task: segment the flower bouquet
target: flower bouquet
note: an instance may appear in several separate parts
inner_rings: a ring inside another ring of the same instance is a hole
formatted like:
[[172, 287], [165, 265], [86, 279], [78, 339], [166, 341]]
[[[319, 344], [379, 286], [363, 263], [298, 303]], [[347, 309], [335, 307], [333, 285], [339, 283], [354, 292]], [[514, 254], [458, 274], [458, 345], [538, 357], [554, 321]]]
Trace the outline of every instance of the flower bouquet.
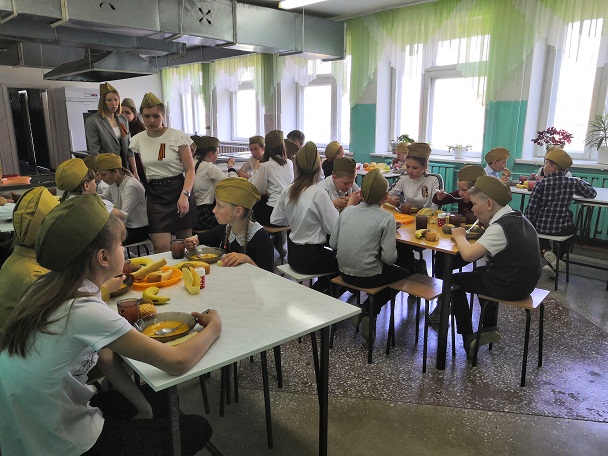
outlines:
[[573, 135], [568, 132], [564, 130], [559, 130], [554, 127], [550, 127], [542, 131], [537, 131], [537, 137], [532, 139], [532, 142], [540, 146], [545, 146], [548, 148], [554, 146], [564, 147], [566, 143], [570, 144], [573, 137]]

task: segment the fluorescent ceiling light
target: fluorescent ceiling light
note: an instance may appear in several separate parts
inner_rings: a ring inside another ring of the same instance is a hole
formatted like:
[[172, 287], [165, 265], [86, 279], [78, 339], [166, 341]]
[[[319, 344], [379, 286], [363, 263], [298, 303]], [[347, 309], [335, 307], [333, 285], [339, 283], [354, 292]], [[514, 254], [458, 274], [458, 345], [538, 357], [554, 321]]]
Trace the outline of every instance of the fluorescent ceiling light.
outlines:
[[327, 0], [284, 0], [279, 2], [278, 7], [282, 9], [293, 9], [313, 4], [322, 2]]

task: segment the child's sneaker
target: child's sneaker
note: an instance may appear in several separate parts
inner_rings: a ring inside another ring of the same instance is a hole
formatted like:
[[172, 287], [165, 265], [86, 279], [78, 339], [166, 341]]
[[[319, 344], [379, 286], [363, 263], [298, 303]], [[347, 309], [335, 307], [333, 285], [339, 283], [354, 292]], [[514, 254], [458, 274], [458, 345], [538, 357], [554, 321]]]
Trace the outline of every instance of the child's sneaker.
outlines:
[[[548, 262], [548, 266], [549, 266], [553, 273], [553, 277], [555, 277], [555, 272], [557, 264], [557, 258], [555, 254], [551, 251], [546, 251], [543, 256], [546, 261]], [[559, 265], [559, 272], [564, 272], [565, 270], [565, 262], [560, 260]], [[546, 271], [547, 271], [546, 266], [542, 269]]]
[[375, 317], [371, 317], [372, 319], [372, 334], [369, 333], [369, 315], [364, 315], [361, 320], [361, 333], [364, 339], [373, 344], [374, 343], [376, 334], [375, 333]]
[[438, 304], [435, 308], [429, 315], [428, 320], [428, 324], [431, 325], [438, 325], [440, 322], [440, 304]]

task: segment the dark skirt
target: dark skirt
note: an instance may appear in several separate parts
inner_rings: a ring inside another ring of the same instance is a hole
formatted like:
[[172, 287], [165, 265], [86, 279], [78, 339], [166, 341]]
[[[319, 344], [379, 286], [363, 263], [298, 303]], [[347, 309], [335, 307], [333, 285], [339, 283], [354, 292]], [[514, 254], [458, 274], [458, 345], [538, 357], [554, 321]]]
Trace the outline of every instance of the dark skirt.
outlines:
[[163, 233], [191, 229], [196, 226], [198, 217], [195, 197], [192, 192], [189, 198], [189, 211], [185, 216], [180, 218], [177, 209], [177, 203], [183, 190], [184, 176], [181, 174], [170, 178], [153, 180], [149, 180], [146, 190], [146, 195], [147, 211], [150, 233]]
[[213, 213], [213, 210], [215, 206], [215, 202], [210, 204], [201, 205], [197, 206], [198, 218], [198, 224], [196, 229], [201, 230], [208, 230], [218, 225], [217, 219]]
[[148, 225], [143, 227], [131, 228], [127, 227], [127, 236], [124, 242], [124, 245], [129, 245], [149, 240], [149, 229]]
[[267, 204], [267, 202], [263, 199], [258, 202], [252, 207], [254, 219], [263, 226], [276, 226], [278, 225], [271, 224], [270, 220], [274, 207]]

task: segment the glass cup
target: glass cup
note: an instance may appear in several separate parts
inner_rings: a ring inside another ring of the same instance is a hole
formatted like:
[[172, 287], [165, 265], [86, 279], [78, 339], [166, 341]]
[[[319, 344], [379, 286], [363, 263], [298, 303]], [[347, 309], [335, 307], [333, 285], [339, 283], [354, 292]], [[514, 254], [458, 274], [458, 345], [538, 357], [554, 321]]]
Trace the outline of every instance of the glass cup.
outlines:
[[417, 215], [416, 218], [416, 230], [422, 229], [426, 229], [427, 228], [428, 220], [428, 216], [422, 215]]
[[460, 227], [462, 222], [462, 216], [459, 214], [450, 214], [449, 217], [449, 223], [455, 226], [456, 227]]
[[437, 215], [437, 224], [438, 228], [440, 228], [445, 225], [447, 217], [447, 214], [443, 212]]
[[123, 274], [127, 275], [128, 274], [132, 272], [131, 262], [132, 261], [128, 259], [124, 261], [123, 268]]
[[185, 250], [185, 241], [182, 239], [174, 239], [170, 241], [170, 248], [172, 256], [172, 258], [177, 259], [179, 259], [184, 258]]
[[118, 301], [117, 305], [118, 313], [126, 319], [132, 325], [138, 320], [140, 316], [140, 312], [139, 308], [140, 300], [136, 298], [129, 298]]
[[412, 205], [409, 203], [402, 203], [400, 209], [402, 214], [409, 214], [411, 213]]

